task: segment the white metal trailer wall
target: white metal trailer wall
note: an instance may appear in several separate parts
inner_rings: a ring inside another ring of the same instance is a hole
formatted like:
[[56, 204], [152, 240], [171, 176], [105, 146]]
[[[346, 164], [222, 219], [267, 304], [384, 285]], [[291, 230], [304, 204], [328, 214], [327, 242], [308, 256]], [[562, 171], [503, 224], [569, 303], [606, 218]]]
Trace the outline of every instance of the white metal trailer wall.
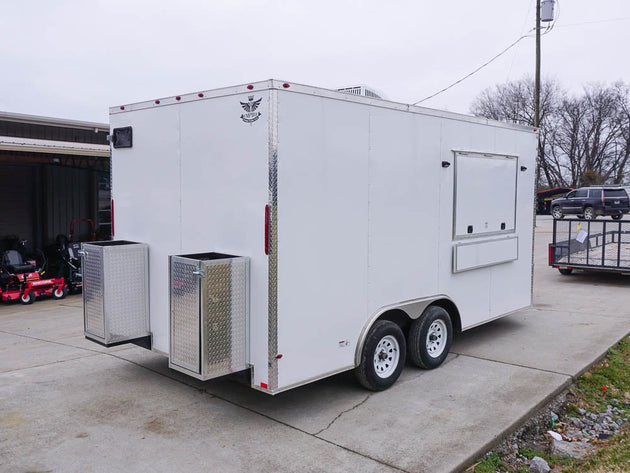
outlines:
[[[461, 120], [443, 119], [441, 130], [441, 159], [454, 163], [454, 150], [518, 156], [517, 173], [517, 197], [516, 233], [518, 240], [519, 260], [458, 273], [452, 272], [453, 245], [459, 241], [453, 239], [454, 212], [454, 164], [443, 171], [440, 181], [440, 249], [439, 292], [450, 296], [457, 306], [462, 316], [462, 328], [466, 329], [531, 304], [531, 280], [532, 262], [531, 257], [533, 230], [530, 226], [521, 227], [518, 222], [532, 222], [535, 166], [535, 133], [528, 134], [525, 130], [503, 127], [494, 122], [486, 126]], [[460, 242], [501, 240], [506, 235], [499, 235], [460, 240]], [[493, 186], [493, 176], [488, 176], [480, 185]], [[480, 202], [479, 205], [492, 206], [492, 202]], [[526, 172], [520, 171], [520, 165], [529, 168]]]
[[439, 262], [438, 243], [439, 227], [437, 223], [440, 207], [446, 204], [439, 201], [438, 178], [443, 170], [439, 162], [440, 130], [439, 120], [421, 115], [370, 106], [369, 205], [369, 248], [367, 264], [369, 275], [369, 292], [366, 319], [385, 306], [439, 293], [437, 275]]
[[174, 108], [146, 109], [120, 114], [110, 114], [111, 129], [133, 125], [133, 148], [127, 149], [121, 148], [112, 153], [112, 197], [114, 201], [114, 231], [116, 240], [127, 240], [149, 244], [149, 260], [150, 328], [153, 338], [153, 348], [167, 354], [169, 343], [168, 310], [168, 255], [181, 252], [181, 240], [179, 128], [179, 111]]
[[278, 352], [284, 356], [278, 362], [278, 388], [282, 389], [305, 380], [353, 366], [356, 338], [366, 318], [367, 303], [368, 204], [369, 109], [364, 105], [347, 103], [304, 94], [280, 93], [278, 100], [278, 322]]
[[[358, 338], [368, 319], [389, 305], [442, 294], [449, 295], [461, 312], [464, 329], [531, 304], [531, 261], [530, 257], [532, 228], [517, 228], [515, 233], [480, 235], [460, 241], [453, 236], [455, 150], [515, 156], [517, 186], [518, 222], [531, 222], [535, 149], [526, 131], [442, 114], [428, 115], [286, 91], [279, 91], [279, 199], [278, 354], [279, 390], [354, 366], [354, 356]], [[499, 241], [518, 234], [519, 260], [459, 273], [453, 273], [453, 247], [460, 243]], [[501, 187], [494, 175], [476, 175], [480, 186]], [[490, 200], [479, 203], [487, 207], [489, 215], [495, 214]], [[520, 165], [528, 166], [529, 172], [519, 172]], [[451, 162], [451, 166], [443, 169], [441, 161]]]

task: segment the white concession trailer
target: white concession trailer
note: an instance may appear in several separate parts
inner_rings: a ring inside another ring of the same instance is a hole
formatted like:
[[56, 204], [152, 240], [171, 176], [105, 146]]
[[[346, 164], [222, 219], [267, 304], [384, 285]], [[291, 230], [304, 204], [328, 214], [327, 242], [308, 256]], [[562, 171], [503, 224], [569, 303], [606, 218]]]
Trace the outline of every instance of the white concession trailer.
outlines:
[[345, 370], [355, 369], [359, 381], [370, 390], [386, 389], [398, 378], [406, 359], [423, 368], [435, 368], [446, 358], [454, 334], [531, 305], [534, 183], [537, 138], [535, 129], [291, 83], [271, 80], [110, 108], [114, 241], [83, 243], [85, 337], [107, 346], [132, 342], [168, 356], [170, 368], [204, 380], [248, 369], [252, 387], [272, 395]]

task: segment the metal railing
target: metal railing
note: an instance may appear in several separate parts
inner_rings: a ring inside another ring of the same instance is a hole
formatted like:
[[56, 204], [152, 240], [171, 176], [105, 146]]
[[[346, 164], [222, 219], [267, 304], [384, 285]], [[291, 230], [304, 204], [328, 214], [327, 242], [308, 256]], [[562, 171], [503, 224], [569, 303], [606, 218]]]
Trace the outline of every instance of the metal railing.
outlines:
[[554, 266], [619, 270], [630, 270], [630, 221], [565, 219], [553, 221], [553, 240], [549, 247], [549, 265]]

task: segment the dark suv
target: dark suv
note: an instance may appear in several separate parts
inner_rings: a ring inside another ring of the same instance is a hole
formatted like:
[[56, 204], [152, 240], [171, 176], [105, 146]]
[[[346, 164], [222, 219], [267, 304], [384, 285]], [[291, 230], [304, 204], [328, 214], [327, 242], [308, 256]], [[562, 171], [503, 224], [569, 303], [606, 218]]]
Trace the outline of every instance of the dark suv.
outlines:
[[630, 212], [630, 203], [628, 195], [623, 187], [586, 187], [576, 189], [566, 194], [563, 198], [554, 199], [551, 204], [551, 213], [555, 219], [560, 219], [569, 214], [576, 214], [579, 218], [583, 218], [589, 220], [595, 219], [598, 215], [608, 215], [617, 220], [622, 218], [624, 214]]

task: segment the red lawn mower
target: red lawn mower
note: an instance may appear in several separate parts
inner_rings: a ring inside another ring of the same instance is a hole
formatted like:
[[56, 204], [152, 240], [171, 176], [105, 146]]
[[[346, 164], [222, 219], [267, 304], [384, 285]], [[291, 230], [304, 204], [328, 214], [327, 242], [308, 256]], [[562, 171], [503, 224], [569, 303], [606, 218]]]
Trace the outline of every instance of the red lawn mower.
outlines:
[[32, 304], [36, 298], [43, 296], [51, 296], [56, 299], [63, 299], [67, 293], [64, 278], [44, 278], [46, 263], [44, 255], [40, 251], [42, 260], [38, 268], [37, 258], [27, 259], [24, 252], [25, 241], [21, 240], [14, 248], [4, 250], [1, 255], [0, 268], [0, 300], [4, 302], [18, 300], [23, 304]]

